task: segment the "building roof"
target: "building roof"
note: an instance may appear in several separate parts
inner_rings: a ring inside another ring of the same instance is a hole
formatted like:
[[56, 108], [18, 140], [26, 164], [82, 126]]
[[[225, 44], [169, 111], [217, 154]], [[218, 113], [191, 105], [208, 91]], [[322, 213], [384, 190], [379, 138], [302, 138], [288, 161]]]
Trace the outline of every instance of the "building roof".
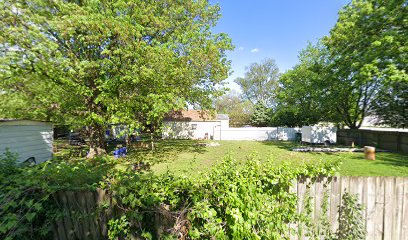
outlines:
[[219, 120], [229, 120], [229, 116], [226, 114], [216, 114], [216, 119]]
[[212, 121], [225, 120], [229, 120], [228, 115], [224, 114], [220, 114], [212, 115], [209, 111], [201, 110], [178, 110], [176, 111], [172, 111], [165, 116], [164, 121]]
[[54, 125], [50, 122], [37, 120], [33, 120], [17, 119], [8, 119], [0, 118], [0, 125], [12, 125], [10, 126], [19, 125]]
[[17, 119], [7, 118], [0, 118], [0, 122], [16, 121], [19, 121]]

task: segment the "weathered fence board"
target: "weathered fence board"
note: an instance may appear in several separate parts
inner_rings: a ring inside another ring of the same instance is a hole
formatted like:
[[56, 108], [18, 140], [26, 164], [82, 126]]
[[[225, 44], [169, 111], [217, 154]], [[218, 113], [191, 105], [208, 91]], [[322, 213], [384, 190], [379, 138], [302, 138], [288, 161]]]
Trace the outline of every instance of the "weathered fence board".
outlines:
[[401, 232], [402, 222], [403, 200], [403, 188], [404, 190], [403, 180], [400, 176], [395, 179], [395, 197], [396, 203], [395, 201], [395, 206], [394, 223], [395, 224], [393, 228], [394, 230], [392, 238], [394, 239], [398, 239], [402, 237]]
[[384, 184], [385, 182], [384, 189], [384, 225], [383, 230], [384, 228], [383, 234], [384, 232], [384, 239], [391, 239], [392, 233], [393, 232], [388, 230], [393, 228], [392, 220], [393, 218], [394, 198], [393, 194], [394, 180], [393, 178], [384, 178]]
[[403, 180], [404, 184], [404, 191], [403, 204], [402, 220], [401, 225], [402, 223], [402, 229], [401, 236], [408, 236], [408, 178], [404, 178]]
[[[289, 190], [298, 196], [297, 212], [305, 213], [308, 196], [312, 197], [311, 201], [312, 221], [317, 223], [322, 217], [326, 213], [327, 219], [330, 223], [332, 232], [337, 231], [339, 214], [338, 209], [345, 191], [357, 194], [359, 203], [363, 204], [364, 210], [362, 214], [365, 220], [366, 239], [397, 240], [408, 240], [408, 177], [333, 177], [331, 181], [327, 178], [320, 178], [313, 184], [310, 179], [302, 179], [296, 182]], [[54, 239], [107, 239], [107, 223], [112, 214], [112, 209], [106, 209], [101, 212], [95, 210], [102, 203], [112, 201], [103, 189], [92, 192], [79, 191], [75, 192], [58, 192], [54, 197], [64, 213], [64, 217], [55, 222], [53, 229]], [[307, 239], [303, 224], [291, 223], [289, 235], [291, 239]], [[327, 210], [323, 211], [322, 207], [323, 203], [327, 203]]]
[[383, 239], [384, 210], [384, 178], [382, 177], [378, 177], [380, 178], [376, 178], [376, 194], [375, 209], [375, 213], [374, 217], [375, 221], [375, 238], [373, 239]]
[[339, 178], [336, 177], [332, 179], [331, 186], [331, 191], [330, 198], [331, 196], [330, 203], [330, 217], [329, 219], [332, 224], [331, 225], [331, 230], [334, 231], [338, 228], [338, 221], [337, 223], [338, 215], [337, 207], [340, 203], [341, 191], [341, 185], [338, 183], [340, 183]]
[[376, 179], [373, 177], [367, 177], [366, 180], [366, 184], [364, 188], [365, 193], [366, 197], [366, 201], [363, 203], [366, 209], [365, 214], [366, 229], [367, 235], [366, 234], [367, 239], [374, 239], [375, 237], [375, 221], [376, 199]]

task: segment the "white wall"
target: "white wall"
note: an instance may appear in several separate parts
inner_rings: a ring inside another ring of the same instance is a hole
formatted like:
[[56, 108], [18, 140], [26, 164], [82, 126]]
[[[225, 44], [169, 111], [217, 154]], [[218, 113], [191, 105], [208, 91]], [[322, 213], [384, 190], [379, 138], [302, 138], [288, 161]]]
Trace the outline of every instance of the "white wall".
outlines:
[[299, 128], [264, 127], [257, 128], [255, 127], [251, 127], [249, 128], [234, 128], [222, 129], [221, 134], [221, 140], [254, 140], [258, 141], [273, 140], [294, 140], [297, 132], [298, 132]]
[[220, 120], [221, 126], [222, 129], [226, 129], [229, 128], [229, 120]]
[[314, 143], [323, 143], [328, 140], [332, 143], [336, 143], [336, 135], [337, 129], [336, 127], [332, 127], [312, 126], [303, 126], [301, 132], [302, 130], [302, 140], [303, 142]]
[[[213, 134], [218, 134], [221, 125], [220, 121], [216, 121], [194, 122], [183, 122], [167, 121], [163, 123], [163, 138], [168, 139], [204, 139], [207, 133], [209, 139], [215, 135]], [[194, 124], [196, 125], [196, 129], [192, 129]]]
[[[221, 120], [219, 121], [193, 122], [164, 122], [163, 127], [163, 138], [168, 139], [204, 139], [207, 132], [209, 137], [207, 138], [217, 140], [254, 140], [258, 141], [273, 140], [295, 140], [296, 135], [295, 134], [301, 130], [298, 128], [266, 127], [234, 128], [229, 128], [228, 120]], [[192, 127], [193, 123], [197, 125], [197, 129], [193, 130]]]
[[53, 129], [53, 125], [49, 123], [30, 121], [9, 121], [5, 122], [0, 122], [0, 154], [3, 154], [7, 148], [14, 153], [18, 153], [18, 161], [21, 162], [30, 157], [34, 157], [37, 163], [43, 162], [52, 158]]

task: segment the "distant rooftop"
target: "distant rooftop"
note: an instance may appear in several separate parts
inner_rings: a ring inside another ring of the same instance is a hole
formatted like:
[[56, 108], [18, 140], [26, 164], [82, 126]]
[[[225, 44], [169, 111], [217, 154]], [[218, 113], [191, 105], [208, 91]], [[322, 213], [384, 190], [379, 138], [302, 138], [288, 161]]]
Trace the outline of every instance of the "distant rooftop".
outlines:
[[53, 125], [53, 123], [45, 121], [34, 120], [16, 119], [8, 119], [0, 118], [0, 125], [3, 126], [13, 126], [36, 125]]
[[226, 114], [216, 114], [216, 119], [219, 120], [229, 120], [229, 116]]
[[4, 118], [0, 118], [0, 122], [4, 122], [13, 121], [17, 121], [17, 119], [12, 119]]
[[225, 120], [229, 120], [229, 118], [227, 114], [220, 114], [212, 115], [209, 111], [203, 110], [180, 110], [176, 111], [172, 111], [165, 116], [164, 120], [167, 121], [210, 121]]
[[378, 127], [361, 127], [358, 129], [365, 130], [379, 131], [394, 132], [408, 132], [408, 129], [406, 128], [394, 128]]

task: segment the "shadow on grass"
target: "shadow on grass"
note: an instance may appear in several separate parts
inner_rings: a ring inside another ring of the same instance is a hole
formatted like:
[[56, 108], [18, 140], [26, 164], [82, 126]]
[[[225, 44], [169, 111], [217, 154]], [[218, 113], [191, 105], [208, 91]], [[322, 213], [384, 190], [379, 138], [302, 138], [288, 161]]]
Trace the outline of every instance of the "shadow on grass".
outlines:
[[[376, 160], [372, 161], [373, 164], [380, 165], [393, 166], [404, 167], [408, 167], [408, 155], [401, 154], [395, 153], [377, 153]], [[362, 155], [355, 155], [350, 157], [352, 158], [350, 159], [366, 161], [371, 161], [363, 159]]]
[[145, 147], [132, 147], [129, 152], [127, 157], [130, 161], [135, 162], [143, 162], [152, 165], [165, 162], [170, 162], [176, 160], [178, 155], [181, 153], [202, 153], [207, 152], [206, 146], [201, 144], [204, 141], [184, 140], [160, 140], [155, 142], [155, 150], [152, 150]]
[[290, 141], [282, 141], [275, 140], [271, 140], [267, 141], [262, 141], [262, 142], [264, 145], [277, 147], [286, 150], [291, 151], [292, 149], [292, 148], [301, 146], [303, 146], [299, 144], [301, 143]]
[[54, 140], [53, 149], [53, 154], [55, 158], [62, 160], [69, 161], [72, 159], [84, 158], [89, 150], [89, 146], [85, 145], [70, 145], [68, 141], [69, 140], [64, 140], [56, 139], [58, 140]]

